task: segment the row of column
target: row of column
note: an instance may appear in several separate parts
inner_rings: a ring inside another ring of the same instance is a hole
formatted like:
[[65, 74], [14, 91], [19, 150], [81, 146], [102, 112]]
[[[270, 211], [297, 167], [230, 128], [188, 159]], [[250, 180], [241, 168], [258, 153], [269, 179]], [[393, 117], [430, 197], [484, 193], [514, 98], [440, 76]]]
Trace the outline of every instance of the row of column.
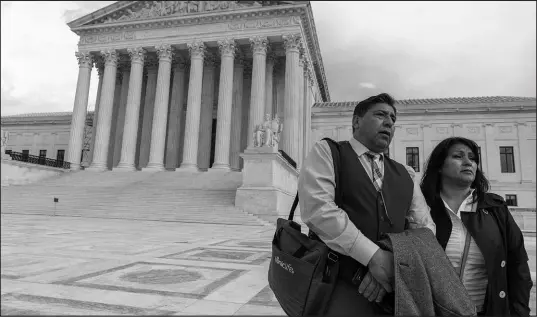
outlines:
[[[128, 81], [126, 107], [113, 116], [114, 93], [116, 89], [118, 54], [116, 50], [101, 51], [104, 62], [104, 74], [98, 88], [98, 100], [95, 106], [93, 159], [88, 170], [102, 171], [107, 169], [113, 118], [125, 117], [114, 122], [123, 126], [122, 133], [115, 136], [119, 140], [120, 160], [116, 170], [136, 170], [135, 161], [144, 65], [147, 52], [142, 48], [128, 48], [131, 62], [130, 71], [122, 80]], [[240, 63], [235, 68], [236, 43], [234, 39], [224, 39], [218, 42], [221, 58], [214, 162], [211, 170], [230, 170], [230, 160], [237, 166], [238, 155], [234, 156], [229, 153], [238, 153], [240, 148], [242, 108], [240, 99], [244, 69]], [[148, 163], [144, 170], [164, 170], [164, 161], [167, 133], [180, 133], [174, 128], [178, 123], [178, 102], [171, 102], [169, 132], [167, 130], [172, 58], [174, 54], [173, 47], [167, 43], [156, 47], [158, 58], [158, 68], [148, 69], [148, 90], [154, 85], [155, 93], [146, 90], [146, 97], [153, 95], [155, 99], [145, 98], [145, 104], [154, 103], [154, 107], [144, 107], [144, 113], [142, 125], [151, 131], [148, 140], [140, 140], [144, 144], [149, 144]], [[284, 124], [280, 148], [297, 161], [302, 150], [301, 139], [306, 121], [300, 110], [307, 108], [304, 96], [306, 89], [306, 64], [299, 64], [299, 57], [302, 43], [299, 35], [283, 35], [286, 54], [284, 110]], [[205, 79], [212, 82], [209, 74], [204, 74], [205, 44], [199, 41], [187, 44], [190, 55], [190, 76], [188, 89], [181, 170], [198, 170], [198, 143], [201, 149], [200, 129], [207, 129], [202, 111], [212, 111], [212, 102], [203, 102], [211, 107], [207, 109], [201, 105]], [[250, 38], [253, 55], [252, 73], [248, 122], [247, 145], [253, 146], [252, 133], [256, 125], [261, 124], [265, 113], [273, 114], [276, 110], [272, 106], [272, 88], [265, 85], [271, 81], [275, 58], [267, 52], [270, 43], [266, 37], [257, 36]], [[67, 159], [74, 170], [79, 168], [83, 134], [89, 90], [90, 75], [94, 60], [91, 54], [77, 52], [79, 71]], [[173, 89], [171, 98], [181, 100], [185, 94], [181, 89]], [[179, 147], [179, 137], [168, 137], [176, 142], [172, 147]], [[181, 76], [181, 72], [177, 70], [173, 76]], [[153, 80], [157, 80], [155, 85], [149, 84]]]

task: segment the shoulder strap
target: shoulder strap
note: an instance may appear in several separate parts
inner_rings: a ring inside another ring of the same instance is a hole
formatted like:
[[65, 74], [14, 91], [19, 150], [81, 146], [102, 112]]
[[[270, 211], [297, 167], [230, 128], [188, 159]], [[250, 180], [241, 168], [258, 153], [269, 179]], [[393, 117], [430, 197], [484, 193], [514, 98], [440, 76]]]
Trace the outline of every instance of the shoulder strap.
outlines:
[[[323, 138], [328, 144], [331, 150], [334, 168], [335, 180], [336, 187], [335, 194], [335, 201], [336, 205], [340, 206], [341, 200], [341, 194], [339, 190], [338, 191], [339, 185], [340, 158], [339, 151], [339, 143], [329, 138]], [[289, 215], [287, 220], [293, 220], [295, 210], [298, 204], [299, 199], [298, 192], [297, 193], [294, 201]]]

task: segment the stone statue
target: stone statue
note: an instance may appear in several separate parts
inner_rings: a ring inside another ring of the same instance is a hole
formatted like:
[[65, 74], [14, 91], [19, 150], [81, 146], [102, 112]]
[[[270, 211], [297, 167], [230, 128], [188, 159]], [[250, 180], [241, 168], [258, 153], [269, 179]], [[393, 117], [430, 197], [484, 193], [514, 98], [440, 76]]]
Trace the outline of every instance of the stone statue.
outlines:
[[262, 125], [262, 129], [264, 137], [264, 139], [263, 146], [272, 147], [273, 147], [273, 136], [274, 136], [272, 127], [272, 123], [270, 114], [266, 114], [265, 116], [265, 120]]
[[283, 124], [280, 123], [279, 118], [276, 114], [273, 121], [272, 120], [272, 124], [273, 138], [272, 136], [274, 147], [277, 147], [279, 143], [280, 135], [282, 131], [283, 127]]
[[9, 133], [8, 131], [0, 130], [1, 144], [1, 157], [4, 159], [10, 157], [10, 156], [5, 154], [5, 147], [7, 144], [8, 139], [9, 141]]
[[261, 147], [263, 144], [263, 139], [264, 133], [261, 125], [256, 125], [254, 132], [253, 138], [254, 142], [254, 147]]
[[260, 125], [256, 125], [254, 132], [254, 147], [268, 147], [277, 148], [279, 141], [279, 137], [282, 130], [282, 125], [279, 121], [279, 119], [276, 115], [275, 118], [271, 120], [271, 115], [266, 113], [265, 117], [265, 121]]

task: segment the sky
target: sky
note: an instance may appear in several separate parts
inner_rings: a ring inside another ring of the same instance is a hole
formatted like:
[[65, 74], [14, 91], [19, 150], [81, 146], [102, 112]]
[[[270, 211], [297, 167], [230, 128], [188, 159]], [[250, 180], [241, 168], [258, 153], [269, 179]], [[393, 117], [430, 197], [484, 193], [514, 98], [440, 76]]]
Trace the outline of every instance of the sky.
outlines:
[[[335, 2], [312, 1], [311, 3], [329, 89], [332, 101], [357, 101], [385, 91], [399, 99], [493, 96], [536, 96], [536, 1], [484, 2]], [[78, 73], [78, 65], [74, 54], [77, 50], [78, 36], [70, 31], [66, 23], [113, 3], [113, 1], [86, 1], [30, 2], [1, 1], [1, 116], [23, 113], [72, 111]], [[88, 109], [94, 109], [98, 78], [95, 69], [92, 73]]]

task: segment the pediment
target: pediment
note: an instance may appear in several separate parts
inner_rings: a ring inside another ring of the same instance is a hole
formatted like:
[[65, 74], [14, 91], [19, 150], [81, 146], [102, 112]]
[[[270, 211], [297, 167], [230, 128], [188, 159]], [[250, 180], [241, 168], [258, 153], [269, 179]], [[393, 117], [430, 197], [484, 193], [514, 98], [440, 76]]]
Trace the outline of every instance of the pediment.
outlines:
[[69, 23], [70, 28], [76, 27], [98, 25], [153, 19], [164, 18], [178, 16], [185, 16], [204, 13], [223, 11], [232, 11], [247, 8], [257, 8], [269, 6], [286, 5], [297, 3], [301, 3], [304, 1], [120, 1]]

